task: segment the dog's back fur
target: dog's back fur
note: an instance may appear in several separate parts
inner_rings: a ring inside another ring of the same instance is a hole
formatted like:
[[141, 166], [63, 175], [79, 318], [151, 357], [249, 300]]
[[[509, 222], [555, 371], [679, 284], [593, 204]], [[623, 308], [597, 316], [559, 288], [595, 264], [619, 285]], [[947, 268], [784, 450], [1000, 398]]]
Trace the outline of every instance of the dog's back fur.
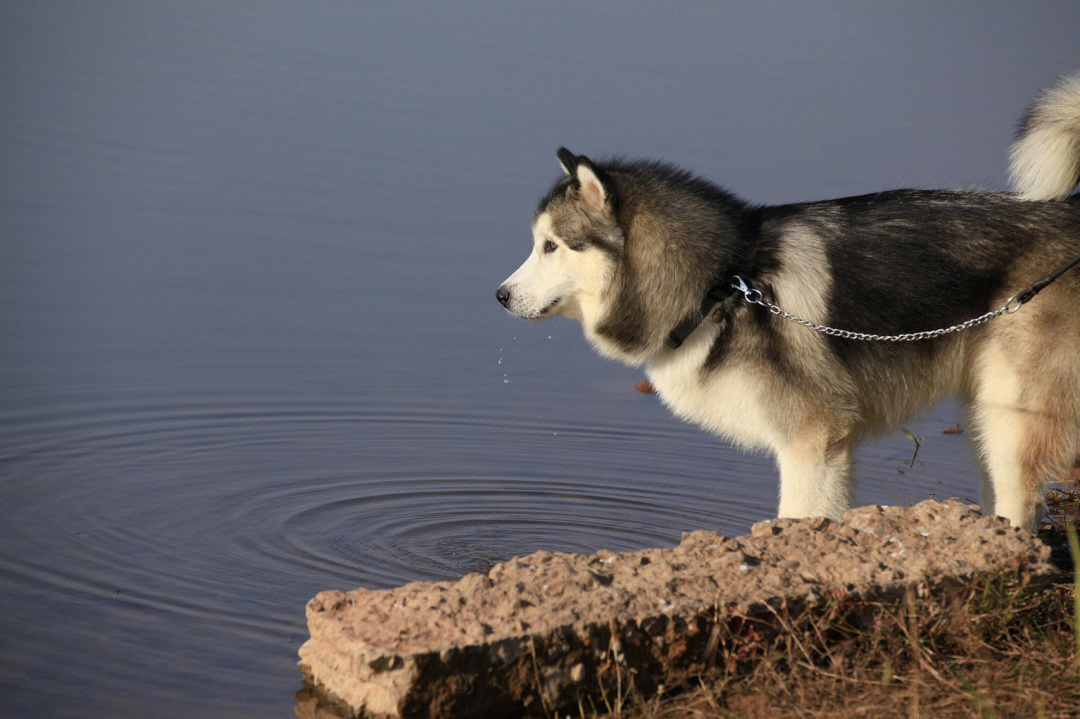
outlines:
[[737, 274], [775, 304], [812, 323], [888, 336], [950, 326], [1003, 306], [1012, 295], [1080, 254], [1080, 196], [1070, 195], [1080, 174], [1080, 77], [1049, 91], [1029, 112], [1011, 155], [1018, 194], [905, 190], [788, 206], [748, 207], [725, 191], [675, 168], [656, 163], [600, 162], [559, 151], [567, 177], [555, 184], [536, 212], [533, 255], [500, 289], [500, 301], [524, 318], [561, 314], [581, 320], [587, 337], [605, 354], [644, 365], [662, 400], [678, 414], [750, 447], [769, 449], [776, 455], [781, 475], [780, 516], [841, 515], [851, 501], [852, 449], [864, 436], [891, 431], [946, 395], [967, 401], [982, 469], [984, 506], [1024, 526], [1033, 526], [1044, 480], [1072, 462], [1080, 429], [1080, 268], [1066, 274], [1018, 311], [964, 331], [912, 342], [862, 341], [825, 335], [741, 301], [717, 322], [703, 320], [677, 349], [664, 345], [671, 328], [697, 317], [708, 288]]

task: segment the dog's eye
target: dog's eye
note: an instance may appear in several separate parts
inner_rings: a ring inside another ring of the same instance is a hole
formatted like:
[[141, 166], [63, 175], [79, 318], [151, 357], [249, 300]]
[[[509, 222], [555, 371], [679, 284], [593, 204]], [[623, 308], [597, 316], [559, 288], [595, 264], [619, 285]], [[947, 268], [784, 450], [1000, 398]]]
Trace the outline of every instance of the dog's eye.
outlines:
[[543, 250], [544, 254], [553, 252], [557, 249], [557, 245], [554, 241], [550, 240], [546, 240], [543, 246]]

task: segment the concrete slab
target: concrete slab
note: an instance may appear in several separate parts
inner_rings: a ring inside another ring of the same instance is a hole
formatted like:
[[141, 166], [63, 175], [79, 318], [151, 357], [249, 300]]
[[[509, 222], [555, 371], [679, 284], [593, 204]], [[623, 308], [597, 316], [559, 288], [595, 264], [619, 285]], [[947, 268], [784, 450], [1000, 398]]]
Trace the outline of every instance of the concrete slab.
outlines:
[[705, 531], [687, 533], [677, 547], [585, 556], [541, 551], [496, 565], [486, 574], [471, 574], [457, 582], [413, 583], [393, 590], [320, 592], [306, 607], [311, 638], [300, 649], [300, 669], [311, 684], [358, 715], [382, 717], [486, 717], [539, 715], [602, 702], [631, 685], [644, 694], [675, 685], [718, 666], [755, 660], [756, 633], [778, 614], [825, 617], [839, 602], [899, 606], [907, 591], [919, 594], [954, 591], [1002, 573], [1038, 587], [1054, 574], [1047, 549], [1036, 537], [956, 501], [927, 501], [912, 507], [867, 507], [850, 510], [842, 523], [823, 519], [775, 520], [755, 525], [750, 535], [732, 539]]

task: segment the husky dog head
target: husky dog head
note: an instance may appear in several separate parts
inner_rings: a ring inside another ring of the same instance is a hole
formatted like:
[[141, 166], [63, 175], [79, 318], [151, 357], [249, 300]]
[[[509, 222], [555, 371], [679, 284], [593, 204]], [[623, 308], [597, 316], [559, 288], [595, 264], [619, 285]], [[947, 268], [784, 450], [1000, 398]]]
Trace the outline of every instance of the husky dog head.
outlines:
[[558, 156], [566, 177], [558, 182], [538, 206], [532, 226], [533, 249], [525, 263], [498, 288], [497, 297], [512, 315], [527, 319], [541, 319], [556, 315], [576, 318], [587, 326], [595, 324], [602, 298], [610, 286], [623, 249], [624, 237], [616, 217], [616, 187], [611, 177], [585, 157], [578, 157], [561, 147]]
[[557, 181], [538, 206], [532, 226], [532, 252], [522, 266], [500, 285], [495, 295], [511, 314], [524, 319], [544, 319], [558, 314], [581, 321], [586, 336], [603, 354], [637, 365], [661, 351], [669, 330], [698, 309], [706, 291], [732, 263], [739, 252], [735, 229], [743, 206], [720, 189], [681, 170], [655, 163], [595, 162], [560, 147], [557, 154], [565, 176]]

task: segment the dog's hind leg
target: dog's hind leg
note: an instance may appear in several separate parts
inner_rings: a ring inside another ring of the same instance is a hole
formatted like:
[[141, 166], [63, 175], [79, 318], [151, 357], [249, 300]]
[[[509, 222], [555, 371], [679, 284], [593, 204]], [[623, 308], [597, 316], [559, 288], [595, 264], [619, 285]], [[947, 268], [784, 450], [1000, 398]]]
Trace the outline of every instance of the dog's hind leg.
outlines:
[[[1008, 518], [1016, 526], [1034, 530], [1046, 481], [1067, 468], [1075, 454], [1080, 410], [1080, 379], [1077, 375], [1075, 345], [1038, 342], [1034, 347], [1029, 343], [1022, 350], [1005, 352], [1003, 344], [991, 343], [981, 358], [974, 414], [979, 452], [989, 471], [994, 505], [983, 510]], [[1025, 356], [1031, 349], [1039, 353], [1037, 358]]]
[[993, 482], [987, 460], [983, 453], [978, 430], [980, 423], [978, 412], [973, 402], [967, 408], [965, 425], [968, 429], [967, 433], [975, 457], [977, 473], [979, 483], [978, 490], [979, 505], [983, 512], [988, 515], [992, 514], [996, 505]]
[[[979, 505], [984, 514], [990, 515], [994, 513], [997, 504], [992, 475], [987, 463], [977, 443], [975, 449], [977, 456], [977, 471], [979, 482]], [[974, 426], [974, 423], [969, 423], [969, 426]]]
[[847, 436], [831, 440], [826, 435], [815, 433], [779, 448], [776, 453], [780, 476], [780, 492], [778, 516], [793, 518], [823, 516], [839, 520], [850, 506], [853, 493], [852, 469], [852, 443]]

